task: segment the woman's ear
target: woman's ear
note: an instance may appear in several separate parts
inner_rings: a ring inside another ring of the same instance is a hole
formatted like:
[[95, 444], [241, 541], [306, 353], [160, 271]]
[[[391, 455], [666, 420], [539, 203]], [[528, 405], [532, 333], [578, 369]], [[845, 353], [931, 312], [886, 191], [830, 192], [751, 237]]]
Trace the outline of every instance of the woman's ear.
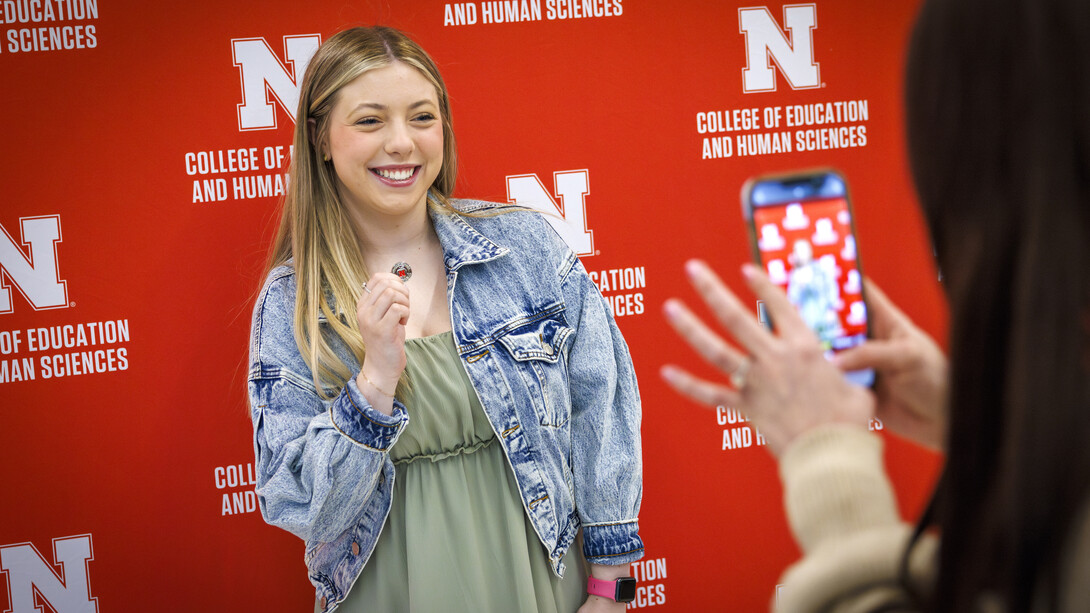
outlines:
[[311, 145], [315, 150], [319, 157], [324, 160], [328, 160], [329, 156], [324, 143], [319, 142], [317, 131], [317, 123], [315, 118], [307, 118], [307, 134]]

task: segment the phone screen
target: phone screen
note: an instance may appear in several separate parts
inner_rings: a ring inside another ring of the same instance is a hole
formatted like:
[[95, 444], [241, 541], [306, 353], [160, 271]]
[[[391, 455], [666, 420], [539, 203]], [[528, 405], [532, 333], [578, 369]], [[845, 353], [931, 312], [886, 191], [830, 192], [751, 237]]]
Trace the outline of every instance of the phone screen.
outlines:
[[[843, 179], [834, 172], [821, 172], [796, 177], [759, 179], [748, 185], [744, 200], [752, 225], [751, 229], [758, 259], [773, 282], [780, 286], [819, 339], [828, 356], [863, 342], [868, 336], [867, 314], [863, 293], [862, 276], [846, 186]], [[861, 385], [873, 385], [873, 370], [846, 373], [848, 379]]]

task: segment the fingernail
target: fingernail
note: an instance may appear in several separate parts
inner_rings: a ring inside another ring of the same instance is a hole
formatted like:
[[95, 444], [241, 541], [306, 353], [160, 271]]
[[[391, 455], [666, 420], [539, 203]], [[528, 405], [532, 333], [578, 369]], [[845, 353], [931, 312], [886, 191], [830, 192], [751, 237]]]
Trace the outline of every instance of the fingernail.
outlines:
[[660, 368], [660, 375], [664, 380], [671, 381], [675, 378], [675, 367], [669, 365], [665, 365]]
[[746, 263], [741, 266], [741, 271], [744, 277], [751, 279], [758, 274], [758, 270], [752, 263]]
[[685, 270], [687, 274], [690, 278], [693, 278], [702, 272], [703, 266], [701, 261], [694, 259], [690, 259], [685, 264]]
[[679, 306], [676, 299], [669, 299], [663, 303], [663, 308], [664, 314], [669, 318], [675, 317], [679, 312]]

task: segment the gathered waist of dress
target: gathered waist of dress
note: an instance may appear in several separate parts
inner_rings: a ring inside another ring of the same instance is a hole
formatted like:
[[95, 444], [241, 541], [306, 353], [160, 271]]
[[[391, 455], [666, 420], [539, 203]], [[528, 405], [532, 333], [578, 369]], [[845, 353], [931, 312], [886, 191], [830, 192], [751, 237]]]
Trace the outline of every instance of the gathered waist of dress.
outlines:
[[394, 460], [394, 465], [405, 465], [417, 461], [428, 460], [434, 463], [453, 457], [471, 454], [488, 447], [497, 440], [493, 437], [486, 440], [481, 440], [473, 444], [458, 446], [448, 450], [434, 453], [419, 453]]

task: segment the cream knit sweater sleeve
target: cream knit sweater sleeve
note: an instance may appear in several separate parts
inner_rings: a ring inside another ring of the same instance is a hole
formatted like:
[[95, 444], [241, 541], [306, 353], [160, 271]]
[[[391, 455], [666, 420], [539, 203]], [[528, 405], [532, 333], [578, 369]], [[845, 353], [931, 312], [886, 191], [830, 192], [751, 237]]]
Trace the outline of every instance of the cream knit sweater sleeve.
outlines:
[[[882, 464], [882, 439], [860, 427], [849, 425], [827, 425], [809, 431], [792, 443], [780, 461], [787, 516], [792, 531], [804, 554], [804, 558], [788, 569], [783, 578], [776, 610], [785, 613], [812, 611], [847, 612], [882, 610], [912, 610], [898, 580], [901, 560], [912, 529], [900, 520], [891, 486]], [[914, 549], [910, 570], [915, 584], [930, 585], [936, 542], [928, 538]]]

